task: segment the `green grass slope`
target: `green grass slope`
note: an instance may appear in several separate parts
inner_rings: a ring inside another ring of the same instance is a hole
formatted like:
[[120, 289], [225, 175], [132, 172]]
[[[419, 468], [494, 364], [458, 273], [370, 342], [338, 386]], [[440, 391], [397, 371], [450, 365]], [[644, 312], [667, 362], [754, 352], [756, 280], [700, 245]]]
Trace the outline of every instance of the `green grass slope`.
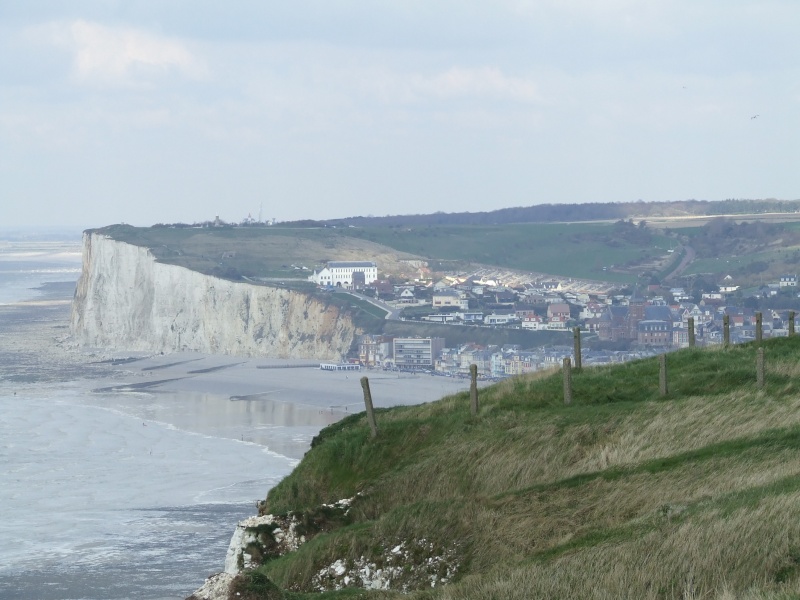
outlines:
[[[551, 598], [798, 598], [800, 591], [800, 336], [766, 341], [766, 387], [756, 388], [756, 346], [682, 351], [668, 355], [670, 393], [660, 396], [657, 359], [573, 372], [573, 404], [564, 407], [562, 378], [558, 372], [515, 378], [481, 390], [479, 414], [472, 418], [466, 393], [428, 404], [377, 411], [379, 435], [373, 440], [363, 412], [324, 429], [295, 471], [269, 492], [265, 509], [272, 513], [305, 509], [356, 495], [348, 523], [316, 537], [292, 553], [263, 565], [257, 575], [274, 581], [291, 598], [314, 597], [315, 573], [339, 560], [344, 565], [386, 565], [387, 552], [401, 544], [410, 551], [405, 568], [409, 593], [347, 589], [323, 593], [323, 597], [480, 599]], [[432, 567], [450, 583], [435, 587], [412, 576], [413, 571]]]
[[677, 243], [662, 233], [614, 223], [524, 223], [497, 225], [461, 225], [387, 228], [350, 228], [339, 230], [343, 235], [379, 243], [397, 250], [427, 257], [436, 269], [445, 269], [472, 264], [480, 264], [525, 271], [587, 279], [626, 283], [636, 281], [636, 276], [643, 271], [660, 272], [668, 260], [667, 250]]
[[[132, 245], [147, 247], [159, 262], [177, 265], [209, 275], [240, 281], [242, 277], [255, 278], [270, 278], [290, 282], [296, 279], [305, 281], [313, 269], [319, 269], [330, 260], [372, 260], [377, 262], [382, 273], [388, 273], [400, 276], [411, 276], [417, 271], [403, 263], [403, 259], [415, 259], [420, 257], [405, 254], [375, 243], [343, 236], [334, 229], [315, 228], [263, 227], [137, 227], [126, 225], [112, 225], [92, 231]], [[295, 269], [304, 265], [309, 270]]]
[[409, 259], [426, 259], [434, 271], [473, 270], [484, 264], [501, 268], [631, 284], [643, 272], [663, 274], [671, 257], [666, 251], [677, 243], [660, 232], [614, 223], [518, 224], [490, 226], [458, 226], [390, 229], [386, 228], [258, 227], [180, 228], [115, 225], [93, 230], [123, 242], [148, 248], [159, 262], [178, 265], [207, 274], [234, 280], [265, 277], [279, 280], [306, 279], [310, 272], [294, 269], [292, 265], [318, 269], [330, 260], [375, 260], [382, 275], [415, 278], [420, 272], [402, 261]]

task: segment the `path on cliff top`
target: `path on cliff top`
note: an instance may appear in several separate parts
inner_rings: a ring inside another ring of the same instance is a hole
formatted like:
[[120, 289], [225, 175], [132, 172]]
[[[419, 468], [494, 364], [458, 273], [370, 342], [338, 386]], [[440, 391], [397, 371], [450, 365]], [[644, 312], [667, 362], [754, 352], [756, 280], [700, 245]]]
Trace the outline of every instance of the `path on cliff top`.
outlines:
[[685, 245], [682, 247], [685, 251], [684, 255], [681, 261], [674, 270], [663, 278], [666, 281], [678, 278], [693, 261], [696, 257], [696, 251], [691, 246]]

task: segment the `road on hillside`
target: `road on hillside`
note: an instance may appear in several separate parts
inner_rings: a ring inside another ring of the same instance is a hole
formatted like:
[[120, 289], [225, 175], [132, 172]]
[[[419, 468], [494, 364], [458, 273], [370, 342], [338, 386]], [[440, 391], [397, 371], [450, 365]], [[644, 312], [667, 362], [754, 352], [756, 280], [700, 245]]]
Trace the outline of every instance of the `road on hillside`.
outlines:
[[694, 260], [696, 256], [696, 251], [690, 246], [687, 245], [682, 247], [685, 252], [681, 261], [673, 271], [663, 278], [665, 281], [678, 278]]
[[386, 320], [400, 320], [400, 315], [399, 317], [400, 310], [374, 298], [349, 290], [337, 290], [337, 293], [346, 293], [369, 303], [383, 310], [387, 311]]

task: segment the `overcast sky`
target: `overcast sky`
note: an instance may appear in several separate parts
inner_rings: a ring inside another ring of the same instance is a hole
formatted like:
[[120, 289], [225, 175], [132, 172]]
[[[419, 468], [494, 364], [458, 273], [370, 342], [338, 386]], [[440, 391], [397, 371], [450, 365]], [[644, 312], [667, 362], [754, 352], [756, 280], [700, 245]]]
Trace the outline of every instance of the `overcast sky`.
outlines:
[[290, 219], [484, 210], [547, 203], [746, 198], [800, 199], [800, 3], [796, 0], [366, 0], [227, 0], [0, 0], [0, 226], [39, 224], [91, 227], [120, 222], [138, 225], [252, 217]]

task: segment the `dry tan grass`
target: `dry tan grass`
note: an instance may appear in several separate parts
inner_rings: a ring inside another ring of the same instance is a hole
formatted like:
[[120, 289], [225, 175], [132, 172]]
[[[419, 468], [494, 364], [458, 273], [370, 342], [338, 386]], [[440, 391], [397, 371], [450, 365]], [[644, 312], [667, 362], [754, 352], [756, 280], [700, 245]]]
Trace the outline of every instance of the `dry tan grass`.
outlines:
[[[790, 556], [800, 539], [800, 494], [796, 494], [766, 498], [754, 508], [740, 509], [726, 518], [710, 513], [690, 521], [648, 533], [643, 536], [583, 549], [546, 564], [536, 563], [497, 569], [491, 573], [467, 577], [459, 583], [443, 589], [438, 597], [447, 600], [502, 598], [509, 600], [535, 598], [580, 598], [705, 599], [797, 597], [800, 592], [800, 580], [795, 573], [781, 584], [774, 579], [781, 568], [793, 563]], [[762, 575], [753, 577], [754, 570]]]
[[[543, 413], [540, 422], [519, 422], [519, 416], [511, 412], [497, 416], [492, 422], [492, 429], [483, 432], [473, 430], [464, 440], [452, 439], [435, 453], [411, 466], [403, 476], [408, 482], [398, 487], [410, 493], [406, 501], [413, 501], [422, 482], [430, 499], [446, 499], [456, 493], [472, 493], [489, 496], [500, 490], [517, 489], [614, 467], [629, 466], [648, 460], [693, 450], [728, 440], [753, 436], [769, 429], [800, 424], [800, 398], [774, 400], [745, 391], [718, 398], [693, 398], [680, 402], [648, 403], [634, 412], [621, 416], [613, 415], [605, 421], [580, 424], [565, 428], [559, 426], [557, 417]], [[448, 397], [442, 406], [433, 405], [426, 411], [452, 410], [460, 400]]]

